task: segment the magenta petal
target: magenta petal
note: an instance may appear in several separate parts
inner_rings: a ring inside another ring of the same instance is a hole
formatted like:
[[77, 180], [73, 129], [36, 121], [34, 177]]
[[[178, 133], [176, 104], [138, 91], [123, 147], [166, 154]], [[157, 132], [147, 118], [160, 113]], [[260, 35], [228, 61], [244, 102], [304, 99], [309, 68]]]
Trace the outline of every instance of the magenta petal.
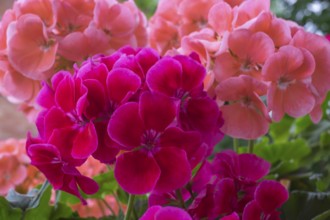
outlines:
[[43, 124], [44, 128], [44, 133], [43, 133], [47, 139], [50, 137], [54, 130], [55, 129], [68, 127], [73, 126], [73, 122], [68, 118], [62, 110], [56, 107], [52, 107], [44, 116], [44, 120]]
[[162, 207], [158, 205], [154, 206], [153, 206], [149, 208], [148, 208], [141, 218], [138, 220], [154, 220], [156, 219], [155, 216], [157, 212], [161, 209], [162, 209]]
[[181, 64], [177, 61], [171, 58], [163, 58], [150, 68], [148, 72], [146, 77], [146, 81], [151, 91], [156, 91], [167, 95], [173, 97], [181, 86], [182, 74], [182, 69]]
[[59, 189], [63, 184], [63, 174], [61, 170], [62, 166], [61, 159], [59, 152], [56, 148], [56, 147], [50, 144], [33, 144], [27, 146], [27, 152], [31, 159], [31, 164], [37, 167], [47, 178], [54, 187], [55, 189]]
[[107, 84], [109, 99], [116, 102], [117, 103], [121, 103], [121, 102], [127, 95], [131, 95], [133, 94], [140, 88], [141, 84], [141, 78], [131, 70], [122, 68], [116, 68], [109, 72], [109, 74], [107, 78]]
[[177, 207], [166, 206], [168, 207], [164, 207], [158, 211], [155, 215], [155, 220], [192, 220], [191, 216], [185, 211], [184, 210]]
[[215, 187], [214, 197], [216, 202], [215, 207], [215, 211], [217, 215], [229, 213], [233, 212], [235, 210], [238, 201], [236, 188], [234, 180], [230, 178], [225, 178], [221, 180], [220, 180]]
[[185, 91], [189, 91], [193, 89], [202, 85], [203, 84], [203, 80], [206, 74], [206, 71], [204, 67], [199, 63], [193, 59], [189, 57], [181, 55], [177, 56], [173, 58], [175, 59], [181, 63], [182, 69], [182, 87]]
[[235, 212], [232, 213], [232, 214], [225, 216], [222, 218], [220, 219], [223, 220], [240, 220], [239, 215]]
[[78, 185], [83, 192], [90, 195], [95, 193], [99, 190], [99, 186], [98, 186], [97, 182], [96, 182], [92, 179], [81, 175], [76, 177], [76, 182], [77, 180]]
[[144, 92], [140, 98], [140, 104], [139, 109], [142, 120], [143, 119], [146, 129], [152, 129], [159, 132], [164, 131], [165, 128], [169, 126], [174, 119], [176, 115], [176, 107], [175, 103], [173, 99], [168, 97], [161, 94], [152, 93], [148, 92]]
[[62, 80], [58, 85], [55, 91], [55, 100], [56, 104], [60, 107], [66, 112], [68, 112], [74, 109], [75, 108], [74, 97], [75, 99], [74, 88], [74, 83], [73, 79], [69, 76], [65, 76]]
[[115, 169], [114, 171], [115, 177], [121, 187], [126, 191], [131, 194], [145, 194], [151, 191], [155, 186], [160, 176], [161, 171], [154, 157], [146, 152], [138, 151], [131, 151], [133, 152], [122, 153], [117, 159]]
[[140, 65], [143, 70], [145, 75], [146, 75], [147, 72], [160, 58], [158, 54], [154, 49], [150, 48], [143, 48], [135, 55], [136, 59]]
[[191, 177], [191, 168], [188, 160], [185, 151], [178, 148], [172, 147], [164, 147], [154, 154], [155, 159], [159, 167], [160, 167], [161, 173], [160, 177], [155, 188], [155, 191], [164, 193], [172, 191], [178, 189], [182, 187], [188, 183]]
[[123, 146], [131, 149], [140, 145], [142, 136], [144, 131], [144, 126], [142, 121], [139, 115], [138, 109], [139, 107], [137, 103], [126, 103], [118, 108], [113, 114], [109, 122], [108, 127], [108, 133], [111, 138], [118, 143]]
[[258, 204], [254, 199], [253, 201], [249, 202], [245, 207], [243, 213], [242, 220], [255, 220], [260, 219], [261, 214], [262, 216], [262, 211]]
[[269, 214], [273, 212], [278, 208], [288, 199], [289, 195], [287, 190], [278, 182], [271, 180], [263, 180], [256, 189], [255, 194], [255, 199], [263, 211], [267, 214]]
[[53, 90], [45, 83], [43, 83], [43, 87], [42, 88], [39, 92], [38, 97], [37, 95], [36, 101], [39, 105], [45, 108], [49, 108], [48, 109], [55, 105], [55, 99], [54, 95], [55, 95]]
[[[86, 86], [88, 92], [87, 93], [87, 100], [85, 97], [81, 97], [80, 102], [81, 100], [81, 106], [79, 106], [83, 113], [85, 109], [85, 116], [90, 119], [93, 119], [97, 117], [105, 110], [106, 104], [106, 94], [102, 85], [98, 80], [94, 79], [88, 79], [84, 81], [84, 85]], [[86, 102], [86, 101], [88, 100], [87, 104]], [[86, 109], [85, 107], [84, 105], [86, 105]]]
[[96, 130], [93, 123], [87, 123], [84, 127], [80, 128], [73, 142], [72, 155], [72, 157], [79, 159], [83, 159], [88, 157], [93, 153], [94, 153], [97, 147], [98, 143], [97, 135]]
[[251, 154], [240, 154], [239, 156], [238, 154], [239, 162], [239, 176], [244, 178], [245, 179], [253, 181], [256, 181], [267, 175], [270, 169], [271, 165], [270, 163], [263, 159], [256, 156], [257, 155]]

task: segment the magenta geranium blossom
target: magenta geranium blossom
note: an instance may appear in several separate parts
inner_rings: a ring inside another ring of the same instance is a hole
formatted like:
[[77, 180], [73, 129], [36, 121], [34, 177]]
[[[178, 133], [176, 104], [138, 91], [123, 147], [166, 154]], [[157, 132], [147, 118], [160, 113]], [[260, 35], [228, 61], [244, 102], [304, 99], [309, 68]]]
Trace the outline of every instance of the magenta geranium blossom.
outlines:
[[183, 186], [189, 181], [191, 174], [191, 167], [188, 160], [186, 151], [179, 145], [163, 146], [167, 133], [171, 131], [171, 126], [174, 122], [177, 109], [174, 100], [164, 95], [146, 92], [141, 95], [139, 103], [127, 103], [118, 108], [114, 113], [109, 123], [108, 130], [110, 137], [124, 147], [123, 150], [129, 151], [120, 155], [117, 159], [115, 170], [115, 176], [119, 184], [128, 192], [134, 194], [144, 194], [153, 190], [164, 192], [169, 192]]
[[168, 219], [175, 220], [192, 220], [191, 216], [184, 210], [177, 207], [165, 207], [157, 206], [153, 206], [149, 208], [140, 219], [141, 220], [170, 220]]

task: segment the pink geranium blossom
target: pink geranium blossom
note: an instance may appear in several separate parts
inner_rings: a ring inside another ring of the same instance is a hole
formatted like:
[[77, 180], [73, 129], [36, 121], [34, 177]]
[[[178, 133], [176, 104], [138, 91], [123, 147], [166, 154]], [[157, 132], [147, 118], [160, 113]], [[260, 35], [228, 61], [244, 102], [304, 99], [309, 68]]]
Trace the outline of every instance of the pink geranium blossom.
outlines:
[[311, 80], [311, 75], [313, 74], [315, 67], [315, 61], [311, 53], [305, 49], [291, 46], [284, 46], [279, 49], [279, 51], [268, 59], [265, 64], [262, 71], [264, 80], [271, 82], [270, 88], [268, 90], [267, 97], [268, 107], [272, 112], [272, 118], [276, 121], [280, 121], [285, 113], [293, 117], [299, 117], [311, 112], [315, 104], [315, 99], [310, 88]]
[[216, 93], [219, 100], [223, 102], [228, 102], [220, 106], [220, 109], [224, 118], [224, 124], [221, 130], [226, 134], [236, 138], [254, 139], [266, 134], [269, 128], [270, 119], [265, 105], [260, 98], [260, 96], [265, 95], [267, 91], [267, 85], [249, 76], [243, 75], [239, 77], [233, 77], [223, 81], [216, 87]]

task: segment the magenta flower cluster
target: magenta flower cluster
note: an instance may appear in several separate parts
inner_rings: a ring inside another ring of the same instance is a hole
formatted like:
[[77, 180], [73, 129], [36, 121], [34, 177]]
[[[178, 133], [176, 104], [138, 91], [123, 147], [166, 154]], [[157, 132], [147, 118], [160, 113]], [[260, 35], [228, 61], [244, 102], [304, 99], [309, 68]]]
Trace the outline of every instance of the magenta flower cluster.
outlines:
[[168, 193], [183, 187], [190, 181], [193, 168], [211, 154], [214, 145], [222, 139], [223, 135], [219, 130], [223, 122], [218, 106], [215, 101], [208, 97], [203, 88], [203, 80], [206, 73], [195, 53], [188, 56], [161, 57], [153, 50], [148, 48], [136, 49], [125, 47], [109, 56], [97, 55], [84, 62], [80, 67], [76, 66], [73, 75], [65, 71], [61, 71], [55, 74], [50, 84], [45, 83], [36, 101], [45, 109], [38, 116], [36, 122], [39, 133], [37, 137], [28, 136], [26, 148], [32, 164], [42, 171], [55, 189], [62, 190], [75, 195], [85, 202], [79, 191], [89, 194], [97, 193], [98, 187], [96, 182], [90, 178], [82, 175], [77, 168], [83, 164], [91, 156], [106, 164], [115, 163], [115, 177], [122, 188], [131, 194], [160, 193]]
[[[192, 218], [189, 219], [208, 219], [237, 220], [241, 219], [246, 220], [259, 220], [280, 219], [280, 213], [277, 209], [288, 199], [288, 192], [281, 184], [276, 181], [270, 180], [260, 180], [267, 175], [270, 169], [270, 163], [255, 155], [246, 153], [238, 154], [231, 150], [226, 150], [216, 154], [212, 162], [204, 161], [201, 167], [185, 189], [181, 189], [183, 200], [191, 204], [186, 209]], [[157, 209], [153, 207], [165, 206], [169, 204], [175, 204], [178, 199], [177, 193], [157, 193], [153, 192], [149, 198], [149, 203], [150, 207], [144, 216], [149, 216], [152, 211]], [[185, 215], [184, 209], [177, 210], [161, 211], [166, 213], [175, 211], [179, 215]], [[156, 218], [144, 218], [150, 220], [158, 218]]]

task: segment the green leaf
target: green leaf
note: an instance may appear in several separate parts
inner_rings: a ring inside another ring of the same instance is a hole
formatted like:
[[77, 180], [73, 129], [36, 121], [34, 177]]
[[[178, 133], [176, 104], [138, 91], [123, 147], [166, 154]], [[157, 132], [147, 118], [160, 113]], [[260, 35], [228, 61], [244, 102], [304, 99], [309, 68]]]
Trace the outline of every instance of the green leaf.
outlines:
[[109, 171], [105, 173], [103, 173], [93, 178], [99, 185], [99, 191], [95, 194], [88, 197], [90, 198], [104, 198], [104, 196], [111, 194], [113, 194], [118, 188], [118, 184], [114, 176], [114, 175], [113, 171]]
[[291, 193], [288, 201], [284, 204], [283, 209], [283, 214], [285, 218], [283, 219], [289, 219], [310, 220], [319, 215], [329, 210], [330, 198], [330, 192], [324, 193], [309, 192], [301, 191], [295, 191]]
[[256, 145], [254, 149], [254, 153], [259, 156], [272, 163], [272, 167], [273, 167], [272, 171], [281, 174], [285, 174], [299, 169], [302, 159], [308, 155], [311, 151], [307, 144], [305, 140], [301, 139], [297, 139], [290, 142], [280, 142], [272, 144], [265, 145], [261, 144]]
[[36, 220], [34, 219], [42, 220], [46, 220], [50, 219], [50, 216], [52, 212], [52, 208], [49, 204], [49, 202], [51, 195], [51, 186], [48, 186], [46, 190], [44, 192], [40, 199], [40, 201], [37, 207], [35, 208], [30, 208], [25, 211], [25, 220]]
[[65, 204], [77, 204], [81, 202], [80, 199], [73, 195], [65, 192], [63, 191], [62, 190], [61, 195], [59, 201], [60, 202], [64, 203]]
[[327, 211], [326, 211], [319, 215], [313, 218], [312, 220], [329, 220], [330, 218], [330, 209]]
[[65, 204], [59, 202], [54, 208], [53, 206], [52, 213], [50, 219], [52, 220], [56, 220], [64, 218], [68, 218], [71, 217], [73, 213], [71, 208]]
[[272, 123], [270, 126], [270, 132], [269, 132], [275, 143], [276, 142], [280, 142], [288, 140], [289, 137], [291, 132], [293, 123], [294, 123], [294, 119], [289, 117], [290, 116], [285, 116], [280, 122], [276, 123]]
[[0, 197], [0, 219], [5, 219], [3, 220], [9, 219], [7, 220], [16, 219], [20, 219], [22, 215], [22, 210], [18, 208], [12, 208], [8, 202], [4, 197]]

